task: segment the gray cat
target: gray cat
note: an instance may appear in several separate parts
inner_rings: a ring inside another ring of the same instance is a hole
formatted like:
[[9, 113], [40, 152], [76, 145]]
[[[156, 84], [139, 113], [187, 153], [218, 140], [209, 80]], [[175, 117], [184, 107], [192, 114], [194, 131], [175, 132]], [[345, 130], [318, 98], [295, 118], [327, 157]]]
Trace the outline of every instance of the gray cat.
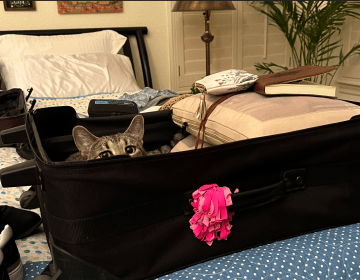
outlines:
[[90, 133], [87, 129], [82, 126], [76, 126], [73, 130], [73, 134], [74, 142], [79, 150], [80, 151], [69, 156], [65, 161], [83, 161], [96, 159], [119, 155], [127, 155], [131, 157], [137, 157], [156, 154], [169, 153], [171, 150], [183, 137], [181, 133], [175, 134], [174, 138], [170, 143], [170, 145], [165, 145], [154, 151], [146, 152], [143, 147], [144, 125], [144, 118], [140, 115], [136, 115], [133, 119], [127, 130], [123, 133], [119, 133], [114, 135], [98, 137]]

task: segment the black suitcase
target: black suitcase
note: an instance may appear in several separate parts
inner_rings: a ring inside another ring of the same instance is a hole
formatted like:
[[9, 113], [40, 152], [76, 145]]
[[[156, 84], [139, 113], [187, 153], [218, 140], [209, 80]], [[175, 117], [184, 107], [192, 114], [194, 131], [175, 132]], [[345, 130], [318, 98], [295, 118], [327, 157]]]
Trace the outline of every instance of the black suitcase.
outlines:
[[[323, 229], [360, 222], [360, 179], [358, 172], [360, 165], [360, 119], [355, 117], [347, 121], [281, 134], [236, 142], [192, 151], [135, 158], [118, 156], [85, 162], [64, 162], [65, 157], [76, 150], [71, 134], [74, 125], [82, 125], [97, 136], [125, 131], [134, 115], [97, 118], [77, 119], [75, 110], [70, 107], [56, 107], [36, 110], [27, 115], [26, 122], [26, 131], [35, 159], [4, 169], [0, 172], [3, 187], [36, 185], [45, 229], [53, 256], [54, 269], [59, 279], [151, 279], [213, 258], [271, 242]], [[233, 205], [228, 207], [228, 212], [234, 212], [231, 233], [226, 241], [215, 241], [211, 247], [194, 237], [189, 221], [193, 212], [189, 202], [192, 192], [203, 185], [212, 183], [229, 187], [232, 192]], [[143, 114], [145, 121], [145, 149], [151, 150], [169, 141], [179, 128], [172, 122], [170, 110]], [[237, 187], [239, 192], [233, 193]]]

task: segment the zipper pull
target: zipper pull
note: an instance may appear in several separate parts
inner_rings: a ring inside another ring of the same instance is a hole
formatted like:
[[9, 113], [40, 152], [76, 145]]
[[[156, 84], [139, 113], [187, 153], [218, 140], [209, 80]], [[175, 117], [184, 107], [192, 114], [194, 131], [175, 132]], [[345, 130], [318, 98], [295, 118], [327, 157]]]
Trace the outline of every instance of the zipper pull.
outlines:
[[189, 123], [185, 122], [183, 123], [181, 129], [182, 127], [182, 134], [185, 138], [186, 134], [186, 127], [189, 125], [187, 124]]
[[29, 110], [29, 112], [32, 112], [36, 103], [36, 99], [34, 99], [30, 101], [31, 106]]
[[26, 103], [30, 97], [31, 94], [33, 90], [32, 86], [30, 89], [28, 89], [27, 88], [28, 94], [25, 99]]

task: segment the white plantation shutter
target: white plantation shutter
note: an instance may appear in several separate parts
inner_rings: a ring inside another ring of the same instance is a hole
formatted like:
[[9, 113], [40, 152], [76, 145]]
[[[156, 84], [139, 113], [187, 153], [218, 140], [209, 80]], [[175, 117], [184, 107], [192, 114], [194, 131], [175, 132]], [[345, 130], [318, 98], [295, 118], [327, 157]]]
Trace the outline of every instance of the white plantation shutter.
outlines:
[[269, 25], [270, 21], [262, 14], [253, 8], [246, 2], [242, 2], [243, 7], [242, 18], [242, 36], [241, 40], [242, 44], [242, 60], [243, 70], [259, 75], [265, 74], [261, 72], [257, 72], [254, 66], [255, 63], [272, 62], [286, 67], [288, 62], [287, 57], [287, 42], [282, 32], [274, 26]]
[[[274, 27], [265, 24], [265, 16], [249, 6], [248, 1], [233, 1], [236, 11], [211, 11], [210, 22], [210, 31], [215, 38], [210, 44], [210, 66], [211, 74], [225, 70], [232, 69], [242, 69], [255, 74], [263, 74], [256, 71], [254, 66], [255, 62], [273, 62], [282, 65], [287, 65], [288, 61], [287, 48], [287, 43], [283, 34]], [[192, 84], [196, 81], [204, 77], [206, 68], [205, 61], [205, 43], [200, 39], [205, 31], [205, 24], [202, 12], [194, 12], [170, 13], [170, 19], [172, 26], [170, 37], [172, 37], [170, 41], [172, 53], [171, 63], [172, 83], [172, 89], [178, 92], [188, 92]], [[171, 10], [175, 1], [169, 1], [169, 10]]]
[[[360, 55], [357, 55], [350, 58], [345, 64], [339, 76], [341, 77], [337, 81], [337, 97], [343, 99], [351, 100], [360, 102]], [[360, 43], [360, 21], [358, 20], [350, 19], [344, 31], [345, 34], [343, 38], [346, 52], [353, 46]]]
[[[173, 46], [174, 54], [174, 62], [173, 66], [178, 69], [172, 72], [176, 76], [174, 89], [181, 92], [183, 90], [188, 93], [192, 84], [205, 76], [206, 66], [205, 53], [205, 44], [201, 38], [205, 31], [205, 22], [203, 14], [200, 10], [199, 12], [181, 12], [173, 13], [172, 18], [174, 27], [173, 32], [175, 46]], [[210, 44], [210, 73], [214, 73], [233, 68], [237, 68], [237, 11], [226, 10], [224, 11], [211, 11], [210, 20], [210, 33], [214, 36], [214, 40]], [[236, 8], [238, 6], [237, 2], [233, 2]]]
[[[210, 19], [211, 23], [210, 32], [214, 35], [214, 40], [210, 43], [211, 69], [211, 74], [227, 69], [233, 66], [232, 53], [233, 46], [232, 29], [233, 29], [231, 12], [228, 11], [224, 12], [212, 12]], [[205, 43], [200, 38], [204, 33], [204, 17], [194, 13], [183, 13], [184, 43], [184, 75], [205, 75]]]

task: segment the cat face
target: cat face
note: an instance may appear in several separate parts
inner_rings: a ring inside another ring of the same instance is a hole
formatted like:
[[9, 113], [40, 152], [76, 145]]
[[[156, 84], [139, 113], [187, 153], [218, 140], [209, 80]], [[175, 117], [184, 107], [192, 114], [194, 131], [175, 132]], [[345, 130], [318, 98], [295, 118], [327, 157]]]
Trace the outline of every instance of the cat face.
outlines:
[[132, 157], [145, 156], [146, 152], [143, 148], [144, 120], [141, 115], [136, 115], [133, 119], [129, 127], [124, 133], [120, 133], [108, 136], [98, 137], [90, 133], [87, 129], [82, 126], [76, 126], [73, 130], [73, 135], [74, 141], [82, 156], [89, 160], [119, 155], [128, 155]]

